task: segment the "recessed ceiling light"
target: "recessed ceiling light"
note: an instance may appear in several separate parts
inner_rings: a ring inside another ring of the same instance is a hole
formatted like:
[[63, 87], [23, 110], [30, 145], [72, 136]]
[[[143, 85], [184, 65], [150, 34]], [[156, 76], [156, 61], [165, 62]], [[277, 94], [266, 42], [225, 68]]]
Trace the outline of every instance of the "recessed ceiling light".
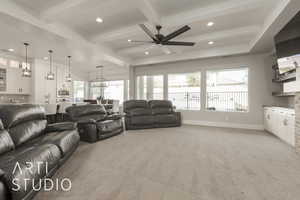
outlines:
[[209, 41], [208, 44], [210, 45], [214, 44], [214, 41]]
[[96, 20], [96, 22], [101, 23], [103, 22], [103, 19], [99, 17], [97, 17]]
[[146, 50], [145, 55], [149, 55], [149, 52], [147, 51]]
[[42, 59], [47, 60], [48, 60], [48, 57], [45, 57]]
[[14, 49], [10, 48], [9, 47], [8, 51], [13, 52], [14, 52]]
[[128, 39], [128, 42], [132, 42], [132, 40], [130, 39]]
[[207, 26], [213, 26], [214, 24], [214, 22], [209, 22], [208, 21]]

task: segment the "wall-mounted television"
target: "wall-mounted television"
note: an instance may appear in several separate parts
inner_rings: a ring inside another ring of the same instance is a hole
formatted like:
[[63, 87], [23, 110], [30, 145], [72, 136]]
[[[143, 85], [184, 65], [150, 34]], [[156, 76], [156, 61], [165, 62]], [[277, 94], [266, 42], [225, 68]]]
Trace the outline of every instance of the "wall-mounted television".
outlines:
[[274, 39], [275, 41], [277, 60], [279, 71], [280, 75], [281, 74], [294, 70], [298, 67], [300, 66], [300, 12], [298, 12], [284, 28], [276, 35]]

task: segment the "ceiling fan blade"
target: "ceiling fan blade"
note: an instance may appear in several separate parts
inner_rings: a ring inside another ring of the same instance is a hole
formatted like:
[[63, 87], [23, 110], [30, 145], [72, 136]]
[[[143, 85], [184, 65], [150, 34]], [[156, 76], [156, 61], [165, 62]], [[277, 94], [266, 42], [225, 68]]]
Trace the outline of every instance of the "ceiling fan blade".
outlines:
[[168, 45], [181, 46], [193, 46], [196, 44], [192, 42], [182, 42], [172, 41], [169, 41], [161, 43], [164, 45]]
[[129, 42], [136, 43], [154, 43], [154, 41], [140, 41], [136, 40], [132, 40]]
[[157, 41], [157, 39], [155, 35], [143, 24], [139, 24], [139, 25], [144, 31], [153, 41]]
[[186, 25], [186, 26], [183, 27], [164, 37], [162, 40], [162, 42], [165, 42], [170, 40], [187, 31], [191, 29], [190, 27]]

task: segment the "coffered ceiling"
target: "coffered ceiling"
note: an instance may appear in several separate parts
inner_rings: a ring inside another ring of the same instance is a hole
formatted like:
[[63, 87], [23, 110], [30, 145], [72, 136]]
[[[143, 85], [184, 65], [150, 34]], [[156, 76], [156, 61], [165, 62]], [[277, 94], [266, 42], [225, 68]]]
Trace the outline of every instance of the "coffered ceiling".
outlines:
[[[50, 0], [1, 0], [0, 11], [1, 41], [1, 49], [16, 48], [15, 53], [22, 54], [22, 42], [26, 41], [31, 43], [32, 57], [41, 58], [45, 57], [49, 48], [55, 49], [57, 60], [64, 61], [66, 55], [73, 55], [74, 61], [79, 69], [86, 72], [93, 70], [95, 65], [102, 64], [122, 67], [132, 65], [139, 65], [216, 56], [220, 56], [253, 52], [263, 52], [271, 50], [273, 46], [272, 38], [282, 27], [300, 8], [300, 0]], [[162, 33], [167, 34], [185, 25], [189, 25], [191, 30], [181, 35], [177, 39], [181, 41], [196, 42], [194, 47], [163, 46], [128, 42], [128, 40], [150, 40], [137, 24], [144, 23], [154, 32], [154, 27], [159, 24], [163, 26]], [[101, 23], [96, 22], [96, 18], [101, 18]], [[208, 22], [213, 22], [213, 26], [208, 26]]]

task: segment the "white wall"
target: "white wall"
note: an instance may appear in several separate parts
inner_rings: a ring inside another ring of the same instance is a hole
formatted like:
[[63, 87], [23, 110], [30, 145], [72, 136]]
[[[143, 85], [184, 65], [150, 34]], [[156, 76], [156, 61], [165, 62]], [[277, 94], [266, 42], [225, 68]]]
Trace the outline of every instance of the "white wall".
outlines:
[[[272, 79], [273, 75], [272, 66], [273, 61], [271, 57], [267, 55], [243, 55], [245, 56], [224, 57], [205, 59], [179, 62], [142, 66], [135, 66], [134, 73], [135, 77], [138, 75], [153, 75], [158, 74], [181, 73], [200, 71], [202, 72], [202, 89], [201, 87], [202, 95], [202, 109], [199, 111], [182, 111], [183, 119], [185, 123], [194, 124], [211, 125], [215, 126], [257, 129], [263, 129], [263, 105], [281, 105], [285, 102], [281, 99], [272, 97], [272, 91], [278, 90], [277, 86], [272, 83]], [[234, 113], [224, 112], [206, 111], [203, 105], [205, 97], [203, 92], [205, 91], [205, 70], [231, 68], [237, 68], [241, 67], [249, 67], [249, 113], [240, 113], [236, 112]], [[130, 88], [131, 91], [136, 91], [135, 88]], [[136, 84], [131, 84], [132, 87]]]
[[[32, 100], [31, 98], [32, 103], [37, 103], [41, 104], [45, 103], [45, 95], [49, 93], [50, 95], [50, 103], [52, 104], [56, 103], [56, 91], [61, 88], [63, 84], [67, 84], [67, 86], [71, 88], [71, 94], [73, 88], [71, 83], [65, 83], [65, 77], [67, 76], [68, 72], [67, 67], [64, 65], [57, 63], [53, 63], [53, 71], [55, 74], [55, 80], [46, 80], [46, 76], [49, 70], [49, 61], [42, 60], [38, 59], [35, 59], [33, 63], [32, 76], [32, 84], [33, 88], [32, 93]], [[88, 80], [87, 74], [83, 74], [79, 75], [80, 73], [73, 72], [71, 75], [73, 80], [86, 81]], [[57, 70], [56, 72], [56, 68], [57, 66]]]

